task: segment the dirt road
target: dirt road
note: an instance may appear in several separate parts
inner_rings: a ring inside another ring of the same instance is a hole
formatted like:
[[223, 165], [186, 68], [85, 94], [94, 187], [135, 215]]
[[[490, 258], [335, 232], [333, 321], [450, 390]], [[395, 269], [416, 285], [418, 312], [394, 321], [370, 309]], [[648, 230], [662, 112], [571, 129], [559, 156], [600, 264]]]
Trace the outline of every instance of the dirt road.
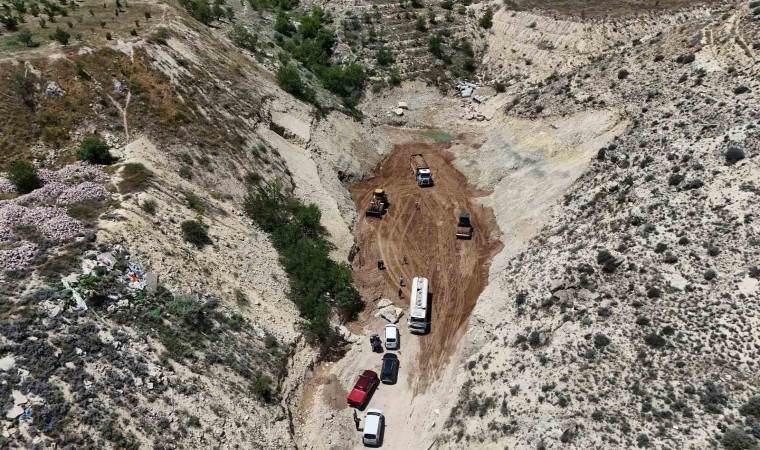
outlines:
[[[392, 153], [377, 169], [375, 176], [350, 187], [357, 209], [363, 214], [356, 228], [356, 240], [359, 250], [353, 262], [355, 282], [365, 300], [392, 299], [397, 306], [408, 309], [409, 287], [414, 276], [423, 276], [429, 279], [432, 296], [432, 325], [429, 335], [410, 337], [419, 340], [419, 359], [413, 388], [415, 392], [423, 392], [452, 353], [465, 330], [469, 316], [488, 280], [488, 271], [491, 259], [501, 249], [496, 222], [491, 209], [476, 206], [475, 198], [480, 194], [468, 184], [466, 178], [451, 165], [450, 156], [445, 150], [448, 144], [441, 142], [432, 144], [414, 144], [396, 145]], [[409, 156], [421, 152], [432, 170], [434, 186], [422, 188], [417, 186], [409, 168]], [[383, 218], [368, 217], [363, 215], [375, 187], [386, 189], [391, 204]], [[471, 212], [475, 232], [472, 240], [457, 240], [455, 236], [456, 220], [461, 209]], [[402, 298], [398, 298], [399, 280], [402, 275], [405, 281]], [[385, 262], [386, 270], [378, 271], [376, 263], [379, 258]], [[409, 264], [403, 265], [404, 255]], [[399, 324], [405, 327], [405, 319]], [[419, 209], [414, 205], [419, 200]]]

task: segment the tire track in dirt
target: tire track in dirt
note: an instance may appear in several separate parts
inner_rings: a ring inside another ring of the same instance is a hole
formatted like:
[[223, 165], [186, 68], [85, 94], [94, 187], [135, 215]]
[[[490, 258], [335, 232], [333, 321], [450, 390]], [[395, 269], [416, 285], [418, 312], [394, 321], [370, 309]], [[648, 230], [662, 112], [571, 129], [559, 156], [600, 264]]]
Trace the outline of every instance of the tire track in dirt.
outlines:
[[[413, 337], [420, 340], [419, 371], [414, 389], [422, 393], [434, 379], [438, 369], [446, 363], [466, 329], [467, 322], [480, 294], [487, 284], [490, 264], [493, 257], [502, 247], [492, 209], [477, 206], [475, 200], [480, 194], [451, 163], [451, 156], [446, 150], [448, 143], [395, 145], [392, 152], [377, 168], [374, 176], [349, 188], [361, 217], [355, 231], [358, 250], [353, 263], [355, 281], [364, 299], [371, 301], [388, 297], [408, 313], [409, 286], [414, 276], [426, 276], [430, 281], [432, 296], [432, 323], [429, 335]], [[412, 153], [422, 153], [431, 167], [435, 186], [427, 188], [418, 187], [410, 171], [409, 158]], [[367, 217], [364, 213], [375, 188], [385, 188], [391, 204], [382, 219]], [[454, 234], [459, 210], [470, 210], [475, 231], [472, 241], [457, 240]], [[404, 276], [403, 299], [398, 299], [399, 276]], [[375, 262], [382, 257], [387, 270], [378, 271]], [[420, 201], [420, 210], [414, 207], [416, 199]], [[409, 265], [401, 264], [405, 254]], [[400, 326], [407, 326], [403, 319]]]

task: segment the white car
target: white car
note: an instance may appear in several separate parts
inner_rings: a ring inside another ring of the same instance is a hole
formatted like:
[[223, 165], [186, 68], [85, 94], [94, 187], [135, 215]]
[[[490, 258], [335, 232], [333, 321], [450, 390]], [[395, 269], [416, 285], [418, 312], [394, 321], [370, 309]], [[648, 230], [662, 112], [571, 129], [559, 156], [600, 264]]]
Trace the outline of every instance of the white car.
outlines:
[[384, 417], [381, 410], [377, 409], [371, 409], [367, 411], [364, 423], [363, 434], [363, 445], [377, 447], [382, 444], [383, 433], [384, 429]]
[[393, 324], [386, 324], [385, 327], [385, 345], [386, 349], [391, 350], [391, 349], [395, 350], [399, 348], [399, 331], [397, 326]]

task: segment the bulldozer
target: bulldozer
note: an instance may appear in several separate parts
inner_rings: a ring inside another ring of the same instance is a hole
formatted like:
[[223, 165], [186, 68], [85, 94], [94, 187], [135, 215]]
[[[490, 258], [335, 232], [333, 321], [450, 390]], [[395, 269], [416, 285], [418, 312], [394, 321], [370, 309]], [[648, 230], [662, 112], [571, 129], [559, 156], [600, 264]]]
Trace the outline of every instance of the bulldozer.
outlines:
[[380, 188], [373, 190], [372, 198], [370, 199], [369, 206], [366, 212], [366, 215], [371, 216], [375, 216], [380, 217], [384, 214], [385, 210], [389, 204], [387, 196], [384, 190]]
[[471, 223], [470, 218], [470, 213], [466, 211], [460, 211], [459, 218], [457, 223], [456, 236], [457, 239], [471, 239], [473, 232], [474, 228]]

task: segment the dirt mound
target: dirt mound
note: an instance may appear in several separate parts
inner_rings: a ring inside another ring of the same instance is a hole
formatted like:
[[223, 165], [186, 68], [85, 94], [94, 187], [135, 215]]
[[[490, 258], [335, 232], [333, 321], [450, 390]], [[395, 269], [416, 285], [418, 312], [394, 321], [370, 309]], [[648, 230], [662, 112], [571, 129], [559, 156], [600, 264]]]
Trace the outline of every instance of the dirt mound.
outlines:
[[[416, 389], [424, 389], [437, 368], [441, 367], [454, 350], [459, 339], [465, 330], [469, 316], [487, 282], [491, 259], [502, 247], [492, 209], [477, 205], [475, 198], [483, 194], [468, 184], [466, 178], [452, 166], [450, 154], [446, 150], [448, 143], [420, 144], [396, 145], [391, 154], [377, 169], [374, 176], [350, 188], [358, 211], [365, 212], [374, 189], [383, 187], [389, 195], [390, 207], [382, 218], [362, 216], [356, 228], [357, 254], [353, 261], [355, 281], [365, 299], [391, 298], [399, 307], [408, 307], [409, 285], [414, 276], [426, 276], [430, 281], [432, 296], [432, 322], [430, 334], [420, 337], [419, 382]], [[432, 170], [434, 186], [424, 188], [418, 187], [410, 171], [409, 158], [413, 153], [422, 153]], [[457, 240], [455, 236], [456, 221], [460, 210], [470, 211], [475, 231], [472, 240]], [[404, 277], [403, 298], [398, 298], [399, 278]], [[385, 262], [386, 270], [378, 271], [376, 263], [379, 258]], [[404, 255], [408, 260], [408, 264], [403, 264]], [[415, 205], [419, 200], [419, 210]]]

